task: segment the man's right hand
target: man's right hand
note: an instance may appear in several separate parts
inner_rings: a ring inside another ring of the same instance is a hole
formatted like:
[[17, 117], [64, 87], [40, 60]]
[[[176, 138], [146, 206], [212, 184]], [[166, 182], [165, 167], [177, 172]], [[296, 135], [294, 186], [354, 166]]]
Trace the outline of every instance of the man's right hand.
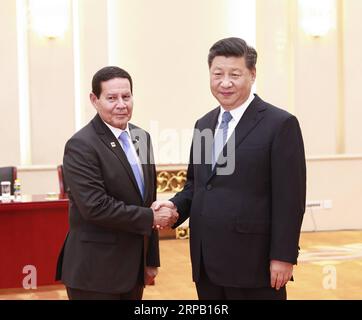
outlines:
[[154, 216], [154, 222], [153, 227], [155, 227], [158, 229], [162, 229], [168, 227], [170, 227], [175, 224], [178, 219], [179, 215], [174, 204], [172, 202], [168, 201], [156, 201], [152, 204], [151, 209], [153, 210]]

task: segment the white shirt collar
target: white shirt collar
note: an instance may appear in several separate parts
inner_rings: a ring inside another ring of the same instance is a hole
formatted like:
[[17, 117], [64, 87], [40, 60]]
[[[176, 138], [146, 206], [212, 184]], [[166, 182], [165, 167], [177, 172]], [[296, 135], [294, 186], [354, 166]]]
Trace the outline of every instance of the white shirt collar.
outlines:
[[[134, 147], [131, 147], [131, 153], [132, 151], [136, 160], [137, 158], [137, 164], [139, 168], [140, 173], [143, 180], [144, 182], [144, 177], [143, 170], [141, 165], [140, 160], [137, 153], [132, 141], [131, 137], [128, 122], [125, 129], [124, 130], [117, 128], [114, 127], [102, 120], [106, 125], [112, 132], [116, 138], [118, 141], [118, 139], [122, 132], [126, 131], [128, 134], [128, 138], [132, 143], [129, 144]], [[123, 145], [121, 142], [121, 146], [123, 147]]]
[[119, 128], [114, 127], [102, 120], [106, 125], [112, 132], [116, 138], [117, 139], [118, 139], [122, 132], [125, 131], [127, 132], [129, 137], [131, 137], [128, 122], [125, 129], [123, 130]]
[[[234, 121], [234, 119], [236, 123], [238, 123], [243, 115], [247, 108], [253, 100], [254, 99], [254, 95], [251, 91], [248, 98], [242, 105], [232, 110], [230, 110], [230, 114], [231, 114], [233, 118], [231, 121]], [[218, 123], [221, 123], [222, 119], [222, 114], [226, 111], [221, 105], [220, 108], [220, 113], [218, 119]]]

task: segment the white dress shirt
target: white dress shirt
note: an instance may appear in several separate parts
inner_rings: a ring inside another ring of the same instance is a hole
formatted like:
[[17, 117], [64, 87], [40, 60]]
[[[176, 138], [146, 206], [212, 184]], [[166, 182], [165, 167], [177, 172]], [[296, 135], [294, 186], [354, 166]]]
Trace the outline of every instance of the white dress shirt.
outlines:
[[[253, 100], [255, 95], [251, 92], [247, 100], [240, 106], [234, 109], [229, 111], [232, 116], [232, 118], [228, 124], [228, 129], [227, 140], [229, 139], [231, 135], [234, 131], [236, 127], [247, 108]], [[226, 110], [221, 106], [220, 107], [220, 111], [216, 128], [214, 137], [218, 133], [219, 129], [219, 126], [222, 120], [222, 116], [223, 114]]]

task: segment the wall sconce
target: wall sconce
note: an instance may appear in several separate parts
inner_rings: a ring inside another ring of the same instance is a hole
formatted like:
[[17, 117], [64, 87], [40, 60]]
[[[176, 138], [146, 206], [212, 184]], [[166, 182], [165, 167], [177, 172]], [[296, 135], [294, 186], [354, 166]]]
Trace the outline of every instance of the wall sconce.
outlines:
[[299, 19], [300, 17], [301, 26], [306, 33], [314, 37], [318, 37], [325, 36], [331, 29], [335, 27], [336, 23], [336, 0], [298, 0], [300, 14]]
[[66, 31], [68, 27], [69, 21], [69, 0], [29, 0], [29, 5], [30, 21], [32, 29], [37, 33], [42, 36], [52, 39], [63, 36]]

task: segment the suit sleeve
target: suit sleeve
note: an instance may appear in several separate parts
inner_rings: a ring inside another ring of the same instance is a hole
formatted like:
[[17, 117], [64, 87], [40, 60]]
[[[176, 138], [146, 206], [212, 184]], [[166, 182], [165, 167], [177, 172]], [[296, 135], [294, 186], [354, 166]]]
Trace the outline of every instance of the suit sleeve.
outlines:
[[63, 161], [65, 179], [70, 189], [70, 196], [78, 208], [82, 218], [90, 223], [115, 231], [124, 231], [144, 235], [150, 235], [152, 230], [153, 220], [153, 214], [152, 209], [133, 205], [127, 205], [122, 201], [116, 199], [108, 195], [104, 183], [101, 170], [102, 165], [91, 145], [87, 144], [83, 139], [72, 138], [66, 143]]
[[[186, 181], [185, 185], [182, 191], [176, 194], [170, 201], [174, 203], [177, 208], [179, 214], [179, 218], [173, 227], [174, 228], [180, 225], [189, 218], [192, 201], [194, 193], [194, 173], [193, 154], [194, 150], [193, 149], [193, 145], [192, 143], [190, 150], [189, 165], [188, 165]], [[195, 129], [197, 128], [198, 122], [195, 123]]]
[[146, 260], [146, 265], [152, 267], [159, 267], [160, 265], [159, 246], [159, 235], [157, 230], [153, 230], [151, 235], [149, 239]]
[[[159, 245], [159, 234], [157, 229], [153, 229], [150, 237], [149, 238], [146, 260], [146, 265], [152, 267], [158, 267], [160, 266]], [[153, 179], [154, 186], [153, 190], [152, 201], [156, 200], [157, 193], [157, 189], [156, 170], [155, 165], [152, 165], [152, 168], [154, 180]], [[150, 163], [154, 163], [153, 158], [153, 153], [152, 144], [150, 144], [151, 155], [152, 159]]]
[[271, 158], [272, 200], [271, 242], [270, 255], [270, 260], [279, 260], [296, 264], [298, 255], [298, 245], [302, 221], [305, 209], [306, 193], [306, 168], [304, 146], [301, 132], [298, 121], [293, 115], [285, 120], [275, 137], [272, 145]]

